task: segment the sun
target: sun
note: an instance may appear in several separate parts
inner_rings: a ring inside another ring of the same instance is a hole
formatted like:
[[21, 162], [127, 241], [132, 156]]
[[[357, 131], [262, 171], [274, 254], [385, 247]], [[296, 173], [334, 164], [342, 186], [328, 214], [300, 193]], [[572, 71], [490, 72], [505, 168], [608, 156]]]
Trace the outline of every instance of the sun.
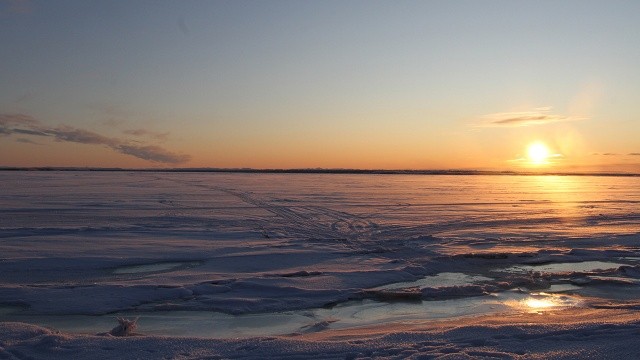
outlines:
[[531, 162], [535, 164], [542, 164], [547, 162], [547, 160], [551, 155], [549, 149], [544, 143], [540, 142], [536, 142], [529, 145], [527, 151], [528, 157]]

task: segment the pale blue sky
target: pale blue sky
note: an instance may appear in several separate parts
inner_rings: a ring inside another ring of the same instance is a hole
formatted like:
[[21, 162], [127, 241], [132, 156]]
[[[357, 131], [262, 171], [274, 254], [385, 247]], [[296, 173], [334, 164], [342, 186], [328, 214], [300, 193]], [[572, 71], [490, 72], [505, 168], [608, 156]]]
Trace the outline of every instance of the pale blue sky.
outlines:
[[[429, 168], [433, 167], [508, 168], [523, 154], [527, 141], [543, 140], [571, 166], [637, 164], [640, 156], [628, 155], [640, 151], [640, 111], [637, 105], [640, 92], [640, 1], [236, 1], [0, 1], [0, 82], [0, 114], [30, 116], [39, 123], [30, 127], [5, 119], [5, 136], [0, 137], [1, 164], [104, 166], [154, 166], [160, 166], [345, 167]], [[557, 120], [524, 127], [477, 126], [489, 117], [540, 112]], [[80, 129], [110, 140], [75, 141], [67, 132]], [[176, 158], [171, 162], [140, 152], [140, 148], [152, 146]], [[9, 129], [41, 131], [41, 136]], [[604, 160], [594, 153], [616, 153]], [[138, 147], [126, 153], [125, 145]]]

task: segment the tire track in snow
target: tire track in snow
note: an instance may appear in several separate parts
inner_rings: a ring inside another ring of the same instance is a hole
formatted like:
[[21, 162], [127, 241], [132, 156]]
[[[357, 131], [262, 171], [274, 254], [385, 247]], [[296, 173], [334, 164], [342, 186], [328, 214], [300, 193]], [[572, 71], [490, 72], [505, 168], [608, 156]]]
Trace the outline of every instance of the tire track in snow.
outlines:
[[369, 239], [374, 231], [378, 228], [377, 224], [360, 218], [352, 214], [346, 212], [334, 210], [319, 206], [313, 206], [291, 207], [280, 205], [275, 205], [266, 201], [260, 200], [252, 196], [246, 192], [222, 188], [215, 188], [218, 190], [234, 196], [246, 203], [250, 204], [270, 212], [285, 221], [282, 225], [286, 227], [287, 232], [311, 238], [338, 238], [350, 240], [362, 240]]

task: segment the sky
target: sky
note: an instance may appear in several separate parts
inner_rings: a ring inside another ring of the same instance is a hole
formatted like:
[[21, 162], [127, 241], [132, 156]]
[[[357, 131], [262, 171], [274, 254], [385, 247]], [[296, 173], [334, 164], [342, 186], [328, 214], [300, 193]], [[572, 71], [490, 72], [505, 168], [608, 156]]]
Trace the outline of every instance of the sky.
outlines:
[[[261, 168], [456, 169], [594, 171], [640, 172], [640, 37], [640, 1], [514, 1], [510, 0], [352, 1], [188, 1], [70, 1], [0, 0], [0, 166], [55, 166], [153, 168], [176, 167]], [[545, 150], [532, 156], [531, 147]]]

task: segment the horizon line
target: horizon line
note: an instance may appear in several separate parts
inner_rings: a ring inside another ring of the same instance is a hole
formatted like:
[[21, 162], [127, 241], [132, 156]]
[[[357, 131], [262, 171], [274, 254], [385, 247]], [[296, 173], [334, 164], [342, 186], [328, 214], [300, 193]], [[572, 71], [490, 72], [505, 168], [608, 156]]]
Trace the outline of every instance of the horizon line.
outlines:
[[541, 171], [493, 170], [463, 169], [370, 169], [344, 168], [239, 168], [192, 167], [178, 168], [131, 168], [109, 167], [84, 167], [42, 166], [29, 167], [7, 166], [0, 166], [0, 171], [87, 171], [140, 172], [182, 172], [187, 173], [200, 172], [223, 173], [260, 173], [283, 174], [351, 174], [356, 175], [360, 174], [401, 175], [525, 175], [588, 176], [619, 176], [640, 177], [640, 173], [628, 172], [572, 171]]

